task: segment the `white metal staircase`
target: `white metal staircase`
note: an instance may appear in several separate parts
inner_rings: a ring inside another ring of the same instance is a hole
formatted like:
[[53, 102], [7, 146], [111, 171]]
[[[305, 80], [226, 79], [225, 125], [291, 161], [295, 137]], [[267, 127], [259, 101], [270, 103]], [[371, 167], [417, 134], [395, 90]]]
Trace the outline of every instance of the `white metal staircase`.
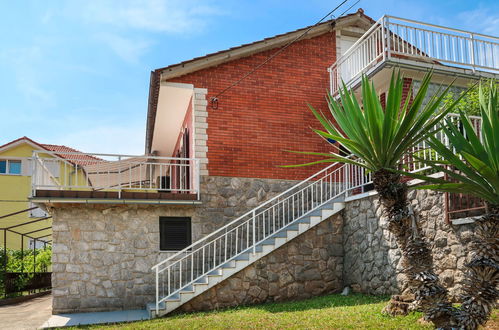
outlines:
[[[192, 299], [293, 239], [343, 209], [345, 200], [352, 195], [360, 194], [372, 189], [371, 174], [361, 167], [350, 164], [333, 164], [318, 172], [201, 239], [151, 268], [155, 271], [156, 293], [156, 301], [147, 305], [150, 317], [156, 317], [166, 315]], [[401, 161], [402, 165], [412, 173], [430, 169], [427, 165], [413, 157], [413, 153], [418, 153], [419, 157], [429, 160], [437, 160], [438, 155], [430, 151], [425, 141], [420, 145], [413, 147]], [[479, 132], [480, 124], [480, 117], [471, 117], [472, 126]], [[437, 134], [438, 138], [445, 144], [449, 143], [443, 134]], [[458, 121], [458, 115], [448, 114], [449, 119]]]
[[154, 266], [156, 282], [156, 302], [147, 305], [150, 317], [156, 317], [166, 315], [192, 299], [293, 239], [323, 221], [342, 210], [344, 206], [343, 196], [348, 189], [345, 185], [348, 169], [345, 165], [333, 164], [264, 203], [169, 258]]

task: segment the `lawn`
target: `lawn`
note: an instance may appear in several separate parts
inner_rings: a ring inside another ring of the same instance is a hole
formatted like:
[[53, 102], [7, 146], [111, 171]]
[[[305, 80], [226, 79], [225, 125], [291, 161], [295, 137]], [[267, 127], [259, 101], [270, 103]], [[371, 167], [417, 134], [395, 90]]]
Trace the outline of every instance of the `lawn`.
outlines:
[[[390, 317], [382, 315], [380, 311], [388, 301], [388, 297], [367, 296], [355, 294], [350, 296], [333, 295], [323, 296], [301, 301], [278, 303], [272, 303], [228, 309], [218, 311], [177, 315], [165, 318], [139, 322], [101, 326], [93, 326], [89, 329], [241, 329], [266, 329], [271, 328], [284, 329], [322, 329], [326, 328], [343, 329], [432, 329], [431, 325], [423, 324], [418, 320], [422, 317], [420, 313], [413, 313], [405, 317]], [[499, 323], [499, 313], [495, 312], [493, 324], [491, 330]]]

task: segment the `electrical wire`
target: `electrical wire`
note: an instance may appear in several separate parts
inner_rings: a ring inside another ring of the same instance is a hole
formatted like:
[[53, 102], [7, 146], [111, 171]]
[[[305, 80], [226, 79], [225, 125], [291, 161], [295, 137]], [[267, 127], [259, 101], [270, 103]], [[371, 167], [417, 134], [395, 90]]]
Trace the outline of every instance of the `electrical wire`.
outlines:
[[339, 17], [343, 16], [343, 15], [359, 3], [362, 0], [358, 0], [347, 9], [339, 15]]
[[[277, 51], [260, 64], [255, 67], [239, 79], [230, 85], [213, 97], [211, 99], [211, 104], [213, 109], [218, 109], [218, 98], [232, 88], [237, 85], [242, 81], [252, 74], [279, 54], [292, 44], [300, 39], [307, 34], [311, 30], [330, 16], [337, 10], [347, 2], [350, 0], [343, 0], [342, 2], [329, 12], [316, 23], [308, 28], [308, 29], [294, 39], [289, 42], [284, 46]], [[352, 5], [347, 11], [353, 7]], [[357, 3], [360, 1], [358, 0]]]

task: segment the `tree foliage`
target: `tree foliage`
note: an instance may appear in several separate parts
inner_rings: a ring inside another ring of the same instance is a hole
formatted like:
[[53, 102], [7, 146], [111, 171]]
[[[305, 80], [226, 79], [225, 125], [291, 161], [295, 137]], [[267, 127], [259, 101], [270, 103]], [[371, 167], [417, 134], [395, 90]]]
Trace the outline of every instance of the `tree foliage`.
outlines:
[[480, 94], [479, 89], [482, 88], [483, 94], [485, 98], [485, 102], [488, 102], [488, 95], [489, 97], [491, 87], [498, 89], [499, 81], [490, 79], [491, 80], [484, 82], [486, 83], [478, 84], [474, 83], [470, 85], [468, 90], [465, 90], [459, 93], [453, 91], [449, 91], [446, 95], [443, 101], [444, 106], [452, 104], [457, 98], [461, 97], [461, 98], [455, 107], [455, 112], [462, 112], [467, 115], [480, 116], [481, 111], [480, 102]]

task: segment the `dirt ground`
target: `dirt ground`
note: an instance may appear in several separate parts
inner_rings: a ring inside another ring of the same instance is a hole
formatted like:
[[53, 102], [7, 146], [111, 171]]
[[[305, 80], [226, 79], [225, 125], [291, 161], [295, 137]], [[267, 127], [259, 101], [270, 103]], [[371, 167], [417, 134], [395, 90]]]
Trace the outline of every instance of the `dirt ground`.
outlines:
[[17, 304], [4, 306], [0, 306], [0, 330], [21, 330], [28, 329], [30, 330], [39, 328], [44, 322], [48, 320], [51, 315], [52, 309], [52, 299], [50, 294]]

